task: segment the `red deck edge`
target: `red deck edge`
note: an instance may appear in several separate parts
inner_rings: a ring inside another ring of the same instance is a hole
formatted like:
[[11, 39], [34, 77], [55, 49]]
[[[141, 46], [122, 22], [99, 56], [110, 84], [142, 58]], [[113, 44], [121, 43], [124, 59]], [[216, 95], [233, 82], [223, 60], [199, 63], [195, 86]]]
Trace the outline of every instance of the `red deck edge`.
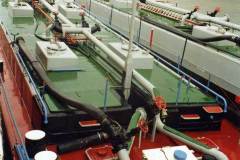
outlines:
[[[24, 138], [24, 133], [29, 130], [35, 128], [40, 128], [42, 119], [35, 100], [33, 96], [34, 96], [28, 83], [26, 78], [14, 53], [11, 46], [7, 40], [3, 30], [0, 26], [0, 55], [4, 60], [4, 86], [6, 87], [9, 100], [10, 104], [12, 107], [14, 116], [17, 122], [17, 124], [22, 135]], [[211, 140], [213, 140], [216, 145], [220, 147], [221, 151], [227, 154], [230, 160], [239, 160], [240, 154], [240, 146], [239, 142], [240, 138], [240, 134], [238, 130], [227, 120], [223, 120], [221, 130], [219, 131], [214, 131], [188, 132], [186, 133], [192, 137], [197, 138], [205, 137]], [[150, 136], [142, 140], [142, 147], [140, 148], [137, 147], [138, 137], [136, 137], [131, 153], [131, 160], [138, 160], [142, 159], [141, 149], [157, 148], [165, 146], [170, 146], [179, 145], [179, 142], [173, 140], [161, 134], [157, 134], [155, 142], [150, 142]], [[1, 93], [0, 98], [1, 107], [3, 115], [3, 119], [6, 126], [6, 130], [9, 143], [12, 150], [13, 159], [15, 160], [19, 159], [14, 148], [15, 145], [20, 142], [19, 138], [17, 137], [17, 133], [10, 115], [7, 110], [8, 110], [2, 94]], [[61, 155], [60, 158], [62, 160], [85, 160], [86, 158], [83, 150], [81, 150]], [[54, 145], [47, 147], [51, 150], [55, 150], [56, 148]]]
[[16, 120], [17, 124], [24, 141], [24, 136], [25, 132], [31, 129], [40, 127], [41, 121], [40, 110], [37, 109], [37, 104], [34, 98], [34, 95], [21, 68], [16, 56], [13, 51], [13, 49], [8, 41], [4, 32], [3, 28], [0, 27], [0, 56], [4, 62], [4, 81], [2, 85], [4, 85], [6, 89], [7, 93], [8, 102], [4, 98], [3, 94], [0, 95], [2, 114], [4, 123], [5, 123], [8, 140], [10, 145], [13, 157], [14, 160], [18, 158], [16, 152], [14, 148], [16, 144], [21, 144], [20, 138], [17, 136], [17, 132], [14, 126], [13, 120], [12, 120], [11, 116], [8, 111], [8, 107], [7, 103], [12, 107], [13, 115]]

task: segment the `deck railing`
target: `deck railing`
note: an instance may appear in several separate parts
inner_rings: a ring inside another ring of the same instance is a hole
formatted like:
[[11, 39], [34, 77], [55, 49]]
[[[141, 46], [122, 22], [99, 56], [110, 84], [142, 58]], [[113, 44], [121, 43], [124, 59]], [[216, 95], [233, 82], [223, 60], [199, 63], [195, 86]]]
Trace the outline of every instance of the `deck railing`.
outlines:
[[[137, 37], [134, 41], [134, 43], [143, 49], [151, 51], [149, 53], [154, 56], [156, 60], [160, 63], [163, 62], [167, 67], [171, 68], [181, 77], [187, 78], [187, 81], [190, 81], [187, 83], [190, 87], [191, 82], [193, 82], [199, 86], [200, 87], [204, 89], [208, 92], [215, 96], [217, 101], [221, 100], [223, 105], [224, 111], [225, 112], [227, 112], [227, 102], [225, 98], [210, 88], [209, 87], [209, 83], [206, 85], [205, 85], [191, 76], [186, 73], [179, 68], [181, 67], [177, 67], [172, 64], [164, 59], [160, 56], [154, 51], [149, 47], [146, 47], [139, 43], [138, 41], [139, 37]], [[105, 28], [109, 31], [121, 38], [124, 37], [125, 39], [129, 39], [124, 34], [116, 30], [110, 25], [107, 23], [96, 18], [96, 16], [91, 13], [90, 9], [86, 9], [87, 12], [89, 17], [93, 19], [99, 23]], [[179, 91], [182, 83], [180, 81], [178, 85]], [[177, 99], [176, 102], [177, 104]], [[176, 93], [178, 94], [180, 93]]]
[[[7, 62], [11, 68], [14, 77], [18, 88], [24, 103], [29, 109], [30, 112], [33, 111], [33, 106], [35, 102], [33, 100], [33, 96], [32, 89], [36, 95], [35, 98], [37, 102], [40, 106], [43, 113], [44, 114], [43, 119], [44, 124], [48, 124], [48, 111], [47, 106], [40, 93], [38, 88], [35, 83], [32, 77], [27, 68], [25, 63], [20, 55], [17, 47], [13, 43], [11, 47], [11, 42], [13, 42], [13, 40], [10, 36], [9, 32], [3, 23], [2, 21], [0, 25], [0, 26], [3, 31], [6, 34], [4, 35], [6, 39], [4, 44], [2, 44], [5, 50], [4, 49], [4, 54], [6, 58]], [[29, 82], [26, 81], [28, 80]]]

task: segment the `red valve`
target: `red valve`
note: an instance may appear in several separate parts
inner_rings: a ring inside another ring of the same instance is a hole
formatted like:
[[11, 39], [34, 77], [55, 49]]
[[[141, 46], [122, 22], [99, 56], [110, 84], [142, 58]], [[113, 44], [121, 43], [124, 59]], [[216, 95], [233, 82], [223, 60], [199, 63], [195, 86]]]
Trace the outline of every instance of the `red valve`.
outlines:
[[163, 97], [162, 96], [159, 96], [155, 97], [155, 98], [154, 102], [155, 100], [155, 105], [160, 109], [166, 109], [167, 107], [166, 103]]
[[147, 123], [144, 119], [140, 119], [138, 123], [138, 126], [144, 134], [148, 133], [149, 128], [148, 127]]
[[235, 102], [238, 104], [240, 104], [240, 96], [235, 96]]
[[198, 11], [200, 8], [199, 4], [198, 6], [197, 4], [194, 8], [195, 11]]
[[216, 7], [214, 11], [218, 13], [219, 11], [220, 13], [221, 9], [220, 7]]
[[80, 11], [79, 15], [81, 16], [85, 16], [85, 12], [84, 11]]

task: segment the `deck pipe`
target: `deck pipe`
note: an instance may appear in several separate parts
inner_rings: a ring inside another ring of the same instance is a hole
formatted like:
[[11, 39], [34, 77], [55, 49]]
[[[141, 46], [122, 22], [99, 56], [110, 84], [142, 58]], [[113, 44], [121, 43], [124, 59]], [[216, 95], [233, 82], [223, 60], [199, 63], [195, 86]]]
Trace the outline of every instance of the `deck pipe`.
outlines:
[[[223, 153], [214, 148], [208, 148], [208, 146], [205, 146], [199, 142], [193, 139], [192, 138], [185, 135], [180, 132], [176, 131], [178, 130], [171, 129], [171, 131], [167, 130], [166, 129], [166, 128], [170, 128], [163, 124], [159, 116], [156, 117], [158, 117], [156, 123], [157, 121], [157, 130], [162, 132], [171, 137], [189, 145], [198, 150], [202, 151], [204, 153], [211, 155], [215, 157], [219, 160], [228, 160], [227, 156]], [[180, 135], [182, 136], [179, 136]]]
[[[171, 137], [189, 145], [198, 150], [202, 151], [204, 153], [211, 155], [215, 157], [219, 160], [228, 160], [227, 156], [223, 153], [214, 148], [209, 148], [209, 147], [204, 145], [188, 136], [185, 135], [178, 131], [171, 128], [171, 131], [170, 131], [165, 128], [169, 128], [170, 130], [170, 127], [165, 126], [159, 117], [158, 115], [157, 122], [157, 130], [164, 133], [165, 134]], [[203, 146], [205, 147], [202, 147]]]
[[[142, 120], [146, 120], [147, 118], [147, 114], [145, 110], [143, 109], [145, 108], [137, 108], [130, 121], [129, 124], [127, 131], [129, 132], [133, 129], [137, 127], [138, 127], [139, 121]], [[130, 152], [133, 144], [134, 142], [135, 137], [132, 137], [130, 141], [128, 143], [128, 152]], [[141, 139], [138, 140], [141, 141]], [[140, 141], [139, 144], [141, 143]]]
[[103, 132], [100, 132], [93, 135], [84, 138], [76, 139], [72, 140], [74, 141], [65, 142], [67, 143], [58, 144], [57, 147], [57, 152], [58, 154], [62, 154], [70, 152], [77, 150], [80, 150], [85, 148], [91, 146], [103, 143], [104, 142], [108, 139], [108, 135], [107, 134]]
[[167, 126], [161, 121], [160, 116], [157, 116], [156, 118], [157, 130], [165, 134], [170, 137], [188, 145], [195, 149], [200, 151], [205, 154], [210, 155], [214, 157], [218, 160], [228, 160], [228, 157], [222, 152], [215, 148], [211, 148], [204, 144], [176, 130]]
[[[228, 158], [221, 152], [214, 148], [210, 149], [206, 147], [201, 146], [198, 141], [194, 142], [194, 140], [188, 140], [183, 138], [185, 137], [177, 135], [177, 133], [174, 133], [170, 131], [166, 130], [166, 126], [161, 121], [159, 116], [158, 115], [157, 122], [157, 129], [171, 137], [176, 139], [189, 145], [196, 149], [200, 150], [204, 153], [212, 155], [218, 159], [219, 160], [228, 160]], [[124, 68], [125, 64], [126, 63], [100, 41], [88, 31], [82, 29], [82, 33], [87, 37], [109, 56], [122, 68]], [[134, 70], [133, 72], [133, 76], [153, 95], [154, 98], [154, 89], [155, 87], [148, 81], [143, 77], [136, 71]], [[123, 149], [118, 152], [119, 159], [124, 160], [129, 160], [129, 158], [128, 153], [126, 149]], [[65, 17], [61, 14], [58, 14], [59, 19], [61, 19], [64, 23], [69, 24], [69, 25], [74, 27], [74, 24], [73, 24]], [[43, 4], [53, 13], [54, 9], [49, 3], [44, 0], [39, 1]], [[181, 134], [183, 133], [179, 132], [177, 132]]]
[[[139, 120], [146, 120], [147, 116], [147, 115], [144, 109], [142, 108], [137, 108], [130, 121], [128, 128], [128, 132], [130, 132], [138, 127], [138, 124]], [[129, 141], [128, 146], [128, 150], [126, 149], [122, 150], [117, 153], [119, 159], [122, 160], [130, 160], [129, 156], [130, 150], [131, 152], [132, 145], [134, 142], [135, 137], [131, 137], [133, 138]]]
[[96, 118], [97, 121], [101, 123], [107, 118], [106, 114], [100, 109], [90, 104], [83, 103], [75, 100], [59, 92], [54, 86], [51, 81], [46, 74], [46, 73], [43, 69], [40, 63], [37, 59], [30, 51], [26, 45], [24, 40], [22, 37], [18, 37], [16, 40], [17, 43], [22, 54], [24, 54], [24, 56], [31, 64], [39, 77], [40, 78], [41, 78], [46, 85], [45, 88], [48, 93], [52, 95], [57, 99], [62, 102], [71, 106], [79, 109], [88, 113], [91, 117]]
[[56, 9], [52, 6], [45, 0], [39, 0], [39, 2], [43, 5], [51, 12], [57, 14], [58, 18], [65, 24], [67, 24], [71, 26], [76, 26], [74, 24], [63, 15], [60, 13], [58, 13], [57, 9]]
[[[65, 34], [70, 32], [71, 33], [81, 33], [83, 34], [91, 41], [96, 45], [103, 51], [113, 60], [117, 63], [117, 65], [124, 69], [125, 65], [125, 62], [110, 49], [94, 36], [88, 31], [88, 29], [72, 27], [70, 28], [65, 28], [63, 29], [63, 33]], [[135, 70], [133, 70], [133, 76], [144, 88], [148, 90], [148, 92], [153, 96], [151, 97], [155, 98], [155, 86], [152, 84], [147, 80], [140, 74]]]
[[[103, 51], [113, 60], [123, 69], [125, 68], [125, 62], [110, 49], [94, 36], [89, 32], [85, 30], [84, 29], [82, 33], [89, 38], [89, 40], [93, 42], [95, 44]], [[153, 99], [155, 98], [155, 86], [147, 80], [140, 74], [135, 70], [133, 70], [133, 77], [151, 94]]]
[[166, 24], [159, 23], [150, 19], [151, 18], [145, 17], [144, 16], [144, 21], [146, 21], [146, 22], [154, 25], [170, 32], [185, 38], [189, 39], [193, 41], [201, 44], [206, 45], [206, 43], [204, 44], [202, 43], [207, 42], [214, 42], [223, 40], [227, 40], [232, 42], [239, 46], [240, 44], [240, 38], [239, 36], [231, 35], [214, 36], [213, 37], [203, 38], [196, 37], [182, 31], [170, 26], [164, 25]]
[[31, 65], [39, 78], [41, 78], [43, 82], [43, 84], [47, 84], [45, 86], [45, 91], [57, 99], [61, 102], [83, 111], [87, 113], [92, 117], [96, 119], [102, 126], [103, 130], [108, 134], [110, 140], [113, 139], [113, 146], [116, 150], [119, 156], [119, 160], [130, 160], [128, 153], [128, 151], [126, 155], [127, 148], [128, 147], [123, 144], [122, 145], [122, 140], [118, 141], [116, 140], [120, 137], [124, 137], [125, 133], [126, 133], [124, 129], [118, 124], [118, 128], [116, 128], [116, 122], [114, 122], [110, 119], [107, 116], [101, 109], [90, 104], [83, 103], [75, 100], [67, 96], [66, 96], [58, 91], [51, 82], [51, 81], [46, 74], [40, 63], [35, 56], [32, 55], [30, 51], [26, 45], [24, 40], [21, 36], [16, 39], [17, 44], [19, 47], [20, 53], [22, 53], [27, 60], [31, 63]]
[[[196, 19], [202, 21], [209, 22], [221, 25], [227, 27], [229, 27], [233, 29], [238, 30], [240, 31], [240, 25], [229, 22], [223, 21], [223, 19], [217, 17], [213, 17], [199, 13], [195, 12], [191, 15], [190, 19]], [[186, 14], [190, 13], [190, 11], [177, 7], [164, 3], [159, 2], [152, 0], [141, 0], [141, 2], [149, 4], [162, 8], [174, 11], [175, 12], [182, 14]]]
[[[89, 146], [100, 144], [104, 142], [109, 138], [107, 134], [103, 132], [100, 132], [93, 135], [84, 138], [76, 139], [72, 140], [74, 141], [65, 142], [67, 143], [62, 143], [57, 145], [57, 153], [61, 154], [77, 150], [83, 149]], [[135, 129], [138, 125], [139, 120], [144, 119], [146, 119], [146, 115], [147, 117], [145, 110], [142, 108], [137, 108], [130, 121], [127, 131], [129, 132], [133, 129]], [[128, 152], [130, 152], [134, 140], [134, 136], [128, 143]], [[121, 154], [123, 153], [122, 151]]]
[[[65, 26], [70, 26], [73, 34], [75, 30], [77, 34], [78, 33], [82, 33], [90, 40], [94, 43], [103, 51], [123, 69], [125, 68], [125, 62], [119, 57], [102, 42], [99, 40], [87, 30], [79, 28], [77, 28], [75, 24], [74, 24], [63, 15], [60, 13], [57, 14], [57, 15], [60, 20], [64, 23], [65, 23]], [[152, 96], [154, 100], [155, 97], [155, 93], [154, 95], [155, 89], [155, 87], [147, 80], [140, 74], [135, 70], [133, 70], [133, 76], [144, 88], [148, 90], [148, 91]], [[54, 13], [56, 13], [56, 9], [52, 6], [45, 0], [39, 0], [39, 2], [45, 6], [48, 10]], [[65, 32], [66, 34], [66, 30], [65, 28]]]

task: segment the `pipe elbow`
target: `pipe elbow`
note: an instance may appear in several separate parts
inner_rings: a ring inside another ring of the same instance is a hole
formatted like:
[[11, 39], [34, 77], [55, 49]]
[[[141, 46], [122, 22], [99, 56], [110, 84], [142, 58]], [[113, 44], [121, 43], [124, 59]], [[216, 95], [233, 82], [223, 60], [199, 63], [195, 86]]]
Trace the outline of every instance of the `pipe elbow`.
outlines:
[[157, 130], [161, 131], [164, 130], [164, 123], [161, 121], [160, 116], [157, 116], [156, 122]]
[[222, 152], [215, 148], [211, 148], [213, 149], [209, 149], [209, 154], [213, 156], [218, 160], [229, 160], [229, 158]]

